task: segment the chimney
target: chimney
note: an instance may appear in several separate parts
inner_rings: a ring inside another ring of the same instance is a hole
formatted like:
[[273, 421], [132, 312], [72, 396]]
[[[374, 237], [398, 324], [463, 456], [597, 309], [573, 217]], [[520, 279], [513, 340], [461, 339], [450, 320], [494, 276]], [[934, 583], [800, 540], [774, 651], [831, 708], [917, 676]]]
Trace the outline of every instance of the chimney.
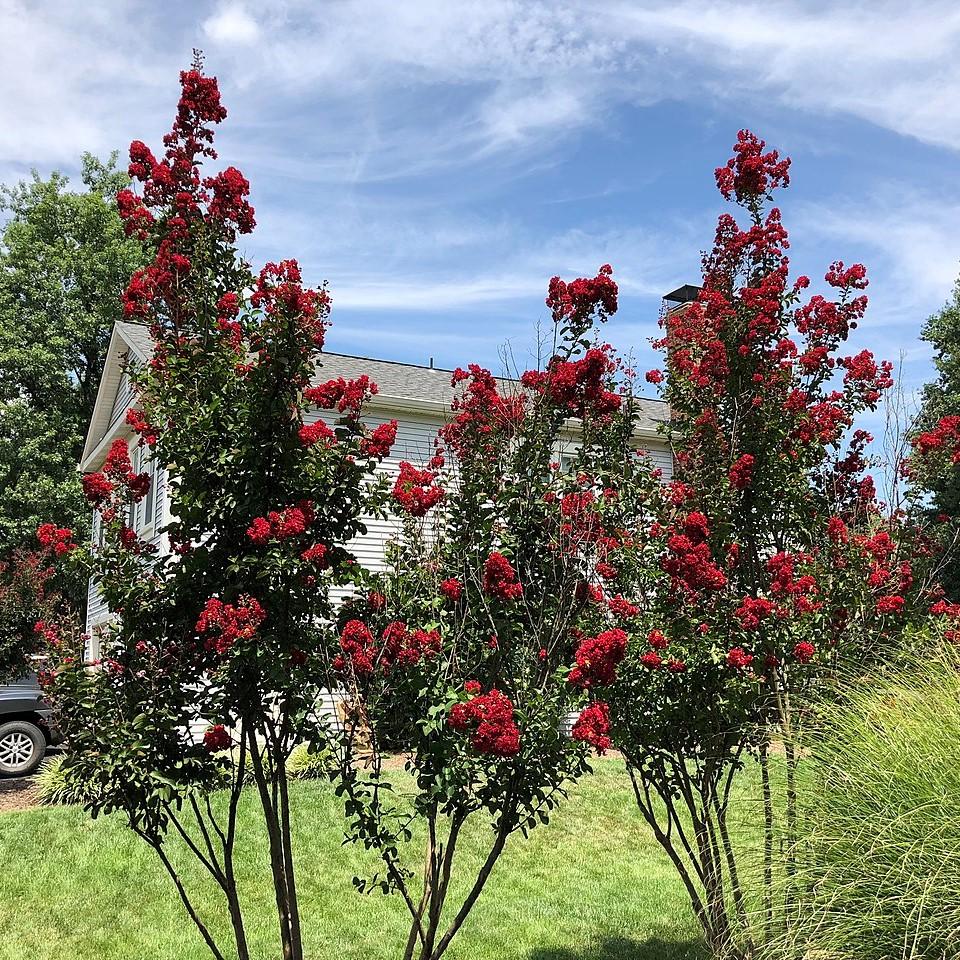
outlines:
[[663, 300], [665, 312], [671, 312], [697, 300], [702, 287], [692, 284], [685, 284], [664, 295]]

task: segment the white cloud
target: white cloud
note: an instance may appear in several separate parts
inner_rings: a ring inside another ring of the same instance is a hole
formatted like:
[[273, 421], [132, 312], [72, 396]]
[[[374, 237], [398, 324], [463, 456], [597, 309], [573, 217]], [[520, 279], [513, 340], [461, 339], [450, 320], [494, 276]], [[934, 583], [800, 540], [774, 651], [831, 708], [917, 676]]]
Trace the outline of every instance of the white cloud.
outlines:
[[235, 4], [223, 4], [215, 14], [203, 22], [202, 26], [205, 36], [217, 44], [246, 46], [255, 43], [260, 35], [259, 25], [243, 7]]

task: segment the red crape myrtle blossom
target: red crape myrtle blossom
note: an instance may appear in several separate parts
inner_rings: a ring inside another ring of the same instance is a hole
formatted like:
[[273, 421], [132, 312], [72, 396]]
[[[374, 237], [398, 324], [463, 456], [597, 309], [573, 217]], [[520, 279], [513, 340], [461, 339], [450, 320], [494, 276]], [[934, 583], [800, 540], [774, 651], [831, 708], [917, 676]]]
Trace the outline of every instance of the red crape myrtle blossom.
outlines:
[[341, 653], [334, 661], [335, 669], [343, 671], [349, 664], [358, 680], [370, 677], [376, 669], [388, 674], [392, 669], [415, 666], [423, 657], [432, 657], [439, 653], [442, 645], [438, 630], [409, 629], [402, 621], [393, 621], [384, 626], [379, 643], [368, 625], [359, 620], [350, 620], [343, 626], [340, 642]]
[[303, 534], [315, 520], [315, 506], [312, 501], [304, 500], [297, 504], [278, 511], [271, 511], [264, 517], [258, 517], [253, 520], [246, 532], [249, 539], [257, 545], [263, 545], [271, 541], [283, 541]]
[[523, 594], [522, 584], [518, 581], [516, 571], [507, 557], [497, 551], [490, 553], [484, 565], [483, 572], [483, 589], [489, 595], [505, 601], [518, 600]]
[[550, 282], [546, 305], [550, 308], [555, 324], [567, 322], [574, 326], [580, 325], [588, 318], [594, 316], [602, 323], [617, 311], [618, 301], [618, 287], [612, 276], [613, 271], [609, 263], [601, 266], [596, 276], [591, 279], [581, 278], [566, 284], [560, 277], [553, 277]]
[[622, 397], [607, 388], [610, 377], [616, 369], [616, 365], [610, 354], [610, 346], [606, 346], [588, 350], [583, 358], [572, 361], [555, 358], [549, 363], [545, 371], [526, 371], [520, 379], [524, 386], [534, 391], [544, 393], [554, 405], [577, 417], [586, 418], [602, 417], [619, 409]]
[[934, 427], [930, 430], [919, 433], [912, 441], [913, 447], [916, 455], [923, 459], [944, 456], [953, 464], [960, 464], [960, 415], [948, 415], [941, 418]]
[[591, 744], [601, 755], [613, 745], [610, 736], [609, 705], [601, 701], [594, 701], [582, 710], [572, 728], [571, 733], [572, 738]]
[[622, 629], [614, 628], [603, 632], [593, 637], [586, 637], [580, 643], [575, 653], [576, 665], [568, 675], [568, 681], [572, 684], [588, 689], [613, 683], [616, 677], [616, 667], [623, 659], [626, 653], [628, 635]]
[[304, 394], [306, 401], [324, 409], [336, 409], [353, 417], [358, 417], [363, 406], [370, 398], [378, 393], [377, 384], [370, 380], [365, 374], [350, 381], [340, 377], [307, 389]]
[[526, 413], [525, 398], [520, 394], [501, 395], [496, 378], [489, 371], [472, 363], [467, 370], [459, 368], [452, 373], [451, 384], [455, 388], [467, 384], [455, 397], [450, 407], [455, 416], [439, 430], [439, 439], [449, 447], [463, 464], [486, 460], [497, 451], [498, 443], [514, 434]]
[[444, 498], [444, 489], [436, 483], [435, 474], [429, 470], [419, 470], [407, 461], [402, 461], [392, 492], [393, 498], [402, 511], [415, 518], [422, 518]]
[[451, 729], [458, 731], [471, 731], [470, 745], [477, 753], [502, 758], [514, 757], [520, 751], [520, 732], [513, 718], [514, 708], [509, 698], [496, 689], [491, 689], [487, 694], [478, 693], [466, 702], [454, 704], [450, 711], [448, 723]]
[[58, 557], [62, 557], [76, 549], [73, 532], [70, 528], [59, 527], [51, 523], [44, 523], [37, 528], [37, 539], [41, 547], [50, 550]]
[[392, 420], [376, 426], [369, 436], [362, 441], [360, 449], [362, 455], [380, 459], [387, 457], [396, 441], [398, 426], [398, 420]]
[[89, 502], [99, 507], [121, 486], [126, 492], [126, 498], [136, 502], [146, 495], [150, 487], [150, 476], [146, 473], [136, 473], [133, 469], [126, 440], [118, 438], [112, 444], [105, 459], [102, 472], [85, 475], [82, 480], [83, 493]]
[[210, 727], [205, 731], [203, 739], [204, 747], [210, 752], [215, 752], [229, 749], [232, 745], [232, 739], [229, 733], [222, 724], [217, 724]]
[[456, 578], [447, 578], [440, 583], [440, 592], [444, 597], [452, 602], [459, 601], [463, 593], [463, 588], [461, 582]]
[[207, 648], [221, 655], [227, 653], [237, 641], [248, 640], [253, 637], [266, 618], [266, 613], [258, 601], [251, 597], [243, 597], [235, 604], [224, 604], [218, 597], [208, 600], [196, 623], [196, 632], [204, 637]]

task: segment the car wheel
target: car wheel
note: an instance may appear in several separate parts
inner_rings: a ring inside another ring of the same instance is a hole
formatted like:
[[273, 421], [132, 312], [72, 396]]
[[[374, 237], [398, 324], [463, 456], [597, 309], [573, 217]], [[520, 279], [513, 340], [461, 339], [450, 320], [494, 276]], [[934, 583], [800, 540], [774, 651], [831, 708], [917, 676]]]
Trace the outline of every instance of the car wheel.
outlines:
[[42, 731], [32, 723], [25, 721], [11, 721], [0, 725], [0, 775], [11, 776], [24, 776], [30, 774], [39, 766], [46, 752], [46, 742]]

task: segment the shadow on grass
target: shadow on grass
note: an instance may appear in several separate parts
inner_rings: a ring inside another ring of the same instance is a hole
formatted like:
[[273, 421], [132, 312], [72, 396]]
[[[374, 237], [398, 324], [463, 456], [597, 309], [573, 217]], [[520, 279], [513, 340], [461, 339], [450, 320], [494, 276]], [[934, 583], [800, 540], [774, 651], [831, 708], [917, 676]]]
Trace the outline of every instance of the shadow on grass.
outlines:
[[529, 960], [705, 960], [707, 954], [701, 940], [693, 939], [681, 942], [673, 941], [666, 941], [656, 937], [641, 941], [628, 938], [617, 937], [606, 939], [598, 944], [594, 944], [580, 948], [539, 948], [530, 953]]

